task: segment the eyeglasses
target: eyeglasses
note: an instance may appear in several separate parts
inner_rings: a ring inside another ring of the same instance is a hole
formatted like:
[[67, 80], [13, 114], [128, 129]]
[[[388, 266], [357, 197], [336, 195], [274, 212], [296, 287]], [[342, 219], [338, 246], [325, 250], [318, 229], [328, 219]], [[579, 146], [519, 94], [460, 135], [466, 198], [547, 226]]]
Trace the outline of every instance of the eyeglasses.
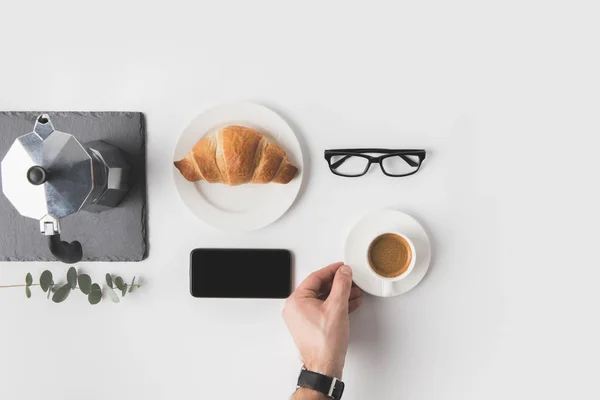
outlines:
[[[349, 177], [357, 177], [365, 175], [373, 163], [379, 164], [382, 171], [385, 175], [393, 177], [402, 177], [414, 174], [420, 169], [422, 163], [426, 156], [426, 150], [402, 150], [380, 149], [366, 148], [368, 149], [345, 149], [325, 150], [324, 156], [332, 173], [340, 176]], [[369, 153], [374, 154], [383, 154], [378, 156], [370, 156]]]

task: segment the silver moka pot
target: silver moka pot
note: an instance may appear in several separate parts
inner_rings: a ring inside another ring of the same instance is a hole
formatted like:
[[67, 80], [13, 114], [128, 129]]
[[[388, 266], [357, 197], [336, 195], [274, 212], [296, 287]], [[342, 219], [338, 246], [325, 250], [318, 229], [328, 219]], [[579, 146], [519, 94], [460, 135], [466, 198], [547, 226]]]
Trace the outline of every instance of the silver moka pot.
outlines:
[[2, 191], [21, 215], [39, 220], [41, 233], [47, 236], [50, 250], [57, 259], [66, 263], [75, 263], [81, 260], [83, 256], [81, 244], [77, 241], [69, 243], [60, 240], [60, 219], [83, 210], [97, 212], [116, 206], [128, 191], [129, 166], [120, 150], [102, 141], [98, 141], [82, 144], [73, 135], [55, 130], [48, 114], [42, 114], [37, 118], [32, 132], [17, 138], [1, 162], [2, 178]]

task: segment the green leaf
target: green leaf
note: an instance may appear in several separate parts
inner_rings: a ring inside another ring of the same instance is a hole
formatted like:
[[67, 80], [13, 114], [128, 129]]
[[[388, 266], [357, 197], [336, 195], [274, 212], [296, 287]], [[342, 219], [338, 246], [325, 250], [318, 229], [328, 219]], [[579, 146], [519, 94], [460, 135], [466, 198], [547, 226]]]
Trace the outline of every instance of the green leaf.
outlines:
[[113, 287], [113, 283], [111, 275], [108, 272], [106, 275], [106, 282], [108, 286], [108, 287], [112, 289]]
[[115, 303], [119, 303], [120, 301], [120, 300], [115, 291], [111, 288], [108, 291], [109, 296], [111, 300]]
[[58, 289], [59, 291], [59, 287], [53, 283], [50, 290], [51, 290], [52, 293], [55, 293]]
[[26, 286], [25, 288], [26, 296], [27, 298], [31, 298], [31, 291], [29, 286]]
[[32, 280], [32, 275], [29, 273], [27, 273], [26, 278], [26, 285], [28, 286], [32, 285], [33, 279]]
[[114, 282], [116, 286], [119, 290], [121, 290], [123, 289], [123, 285], [124, 281], [123, 280], [119, 275], [115, 280]]
[[55, 302], [55, 303], [59, 303], [65, 300], [69, 295], [72, 289], [71, 290], [71, 285], [67, 283], [58, 289], [54, 294], [51, 300]]
[[52, 282], [52, 274], [50, 271], [46, 270], [44, 271], [43, 271], [40, 277], [40, 285], [43, 291], [47, 293], [48, 289]]
[[87, 295], [89, 295], [91, 290], [92, 282], [91, 277], [86, 274], [82, 274], [78, 276], [78, 280], [79, 288], [81, 292]]
[[125, 296], [127, 292], [127, 287], [128, 287], [127, 283], [124, 283], [123, 286], [122, 290], [121, 288], [122, 293], [122, 297], [126, 297]]
[[77, 272], [75, 268], [74, 267], [70, 267], [68, 270], [67, 275], [67, 281], [71, 287], [71, 289], [75, 289], [77, 285]]
[[90, 292], [88, 296], [88, 300], [90, 304], [94, 305], [100, 302], [102, 297], [102, 292], [100, 286], [95, 283], [91, 285]]
[[130, 285], [129, 289], [129, 293], [131, 293], [133, 290], [135, 282], [135, 276], [134, 276]]

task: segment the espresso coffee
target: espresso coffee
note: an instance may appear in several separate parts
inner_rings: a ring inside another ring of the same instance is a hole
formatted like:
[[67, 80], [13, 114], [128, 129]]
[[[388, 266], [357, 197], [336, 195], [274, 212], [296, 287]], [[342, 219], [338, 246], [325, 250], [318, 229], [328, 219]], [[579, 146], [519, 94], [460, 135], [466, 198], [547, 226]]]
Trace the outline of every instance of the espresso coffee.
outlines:
[[393, 233], [386, 233], [375, 238], [370, 245], [368, 251], [368, 261], [374, 272], [383, 277], [390, 278], [394, 278], [399, 276], [406, 272], [410, 266], [413, 256], [411, 247], [405, 238]]

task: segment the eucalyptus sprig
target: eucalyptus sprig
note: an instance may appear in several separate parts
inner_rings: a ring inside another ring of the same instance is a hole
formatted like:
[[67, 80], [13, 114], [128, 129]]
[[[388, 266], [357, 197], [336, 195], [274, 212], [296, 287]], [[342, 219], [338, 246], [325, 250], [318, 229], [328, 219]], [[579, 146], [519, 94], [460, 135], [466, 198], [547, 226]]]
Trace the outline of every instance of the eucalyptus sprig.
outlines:
[[47, 299], [52, 293], [52, 301], [56, 303], [60, 303], [67, 299], [72, 290], [79, 290], [88, 297], [88, 302], [93, 305], [99, 303], [103, 296], [103, 290], [107, 291], [111, 300], [115, 303], [120, 303], [120, 296], [114, 291], [115, 285], [122, 297], [132, 292], [134, 288], [140, 288], [141, 285], [135, 283], [135, 275], [130, 284], [126, 284], [121, 276], [117, 276], [113, 279], [112, 274], [106, 274], [106, 283], [108, 288], [102, 290], [99, 284], [93, 283], [91, 277], [86, 274], [78, 274], [74, 267], [70, 267], [67, 272], [65, 284], [58, 285], [54, 282], [52, 273], [46, 269], [40, 276], [38, 285], [33, 283], [33, 279], [31, 274], [27, 273], [25, 280], [25, 285], [18, 285], [0, 286], [0, 288], [17, 287], [25, 287], [25, 293], [27, 298], [31, 298], [31, 286], [40, 286], [43, 292], [47, 292]]

